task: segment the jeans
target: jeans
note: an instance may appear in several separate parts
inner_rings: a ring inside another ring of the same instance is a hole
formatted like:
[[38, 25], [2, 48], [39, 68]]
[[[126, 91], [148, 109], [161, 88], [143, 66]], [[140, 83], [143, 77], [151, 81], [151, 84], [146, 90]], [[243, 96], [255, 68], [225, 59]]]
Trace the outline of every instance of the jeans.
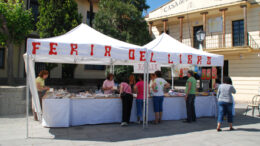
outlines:
[[136, 99], [137, 115], [138, 117], [142, 117], [143, 103], [143, 99]]
[[121, 96], [122, 102], [122, 122], [126, 122], [129, 123], [130, 121], [131, 112], [133, 99], [133, 95], [131, 94], [125, 93], [127, 94], [121, 94], [124, 96]]
[[187, 99], [186, 102], [187, 117], [187, 121], [189, 122], [194, 121], [196, 121], [196, 115], [194, 101], [195, 103], [195, 98], [196, 98], [195, 94], [189, 94]]
[[163, 104], [164, 96], [153, 96], [153, 102], [154, 108], [154, 112], [162, 112], [163, 110]]
[[233, 117], [232, 113], [233, 103], [221, 102], [222, 101], [218, 102], [218, 123], [222, 123], [223, 122], [223, 118], [226, 114], [228, 118], [228, 123], [233, 123]]

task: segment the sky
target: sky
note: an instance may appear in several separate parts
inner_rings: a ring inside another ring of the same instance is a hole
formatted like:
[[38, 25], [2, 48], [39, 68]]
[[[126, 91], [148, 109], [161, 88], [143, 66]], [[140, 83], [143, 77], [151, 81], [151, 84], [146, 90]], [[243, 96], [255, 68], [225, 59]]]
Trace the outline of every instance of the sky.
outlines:
[[168, 2], [172, 0], [147, 0], [147, 3], [150, 7], [147, 12], [149, 13], [149, 12], [154, 10], [159, 7]]

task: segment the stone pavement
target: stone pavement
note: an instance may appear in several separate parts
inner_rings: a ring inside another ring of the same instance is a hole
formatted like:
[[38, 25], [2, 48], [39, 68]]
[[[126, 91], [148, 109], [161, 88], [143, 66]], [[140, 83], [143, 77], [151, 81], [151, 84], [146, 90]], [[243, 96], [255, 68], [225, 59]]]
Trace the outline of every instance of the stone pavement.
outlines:
[[186, 146], [190, 145], [207, 146], [231, 145], [242, 146], [260, 146], [260, 118], [252, 117], [251, 112], [247, 113], [251, 116], [247, 116], [241, 115], [245, 110], [246, 105], [236, 105], [236, 114], [234, 126], [237, 130], [233, 131], [228, 131], [228, 125], [224, 123], [222, 132], [216, 132], [216, 118], [201, 118], [195, 123], [189, 124], [183, 123], [180, 121], [163, 121], [163, 123], [159, 125], [149, 125], [149, 128], [143, 130], [142, 125], [132, 124], [127, 127], [120, 127], [119, 123], [115, 124], [89, 125], [66, 128], [43, 128], [39, 123], [32, 120], [30, 116], [29, 131], [30, 139], [25, 139], [26, 121], [23, 115], [0, 117], [0, 146], [11, 145], [11, 146], [15, 145], [19, 146], [26, 145], [42, 145], [46, 146], [53, 145], [55, 146], [78, 145], [147, 145], [151, 146], [156, 145], [172, 145], [179, 146], [177, 145]]

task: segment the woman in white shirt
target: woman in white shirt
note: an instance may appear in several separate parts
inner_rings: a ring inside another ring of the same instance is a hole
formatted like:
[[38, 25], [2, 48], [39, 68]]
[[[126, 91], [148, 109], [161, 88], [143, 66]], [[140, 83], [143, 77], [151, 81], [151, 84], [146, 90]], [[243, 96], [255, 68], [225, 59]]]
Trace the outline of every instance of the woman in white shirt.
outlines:
[[155, 74], [155, 78], [154, 82], [152, 86], [153, 94], [153, 100], [155, 116], [155, 124], [157, 124], [161, 122], [162, 116], [163, 107], [164, 93], [164, 88], [166, 88], [170, 87], [170, 84], [162, 78], [162, 74], [161, 71], [156, 71]]

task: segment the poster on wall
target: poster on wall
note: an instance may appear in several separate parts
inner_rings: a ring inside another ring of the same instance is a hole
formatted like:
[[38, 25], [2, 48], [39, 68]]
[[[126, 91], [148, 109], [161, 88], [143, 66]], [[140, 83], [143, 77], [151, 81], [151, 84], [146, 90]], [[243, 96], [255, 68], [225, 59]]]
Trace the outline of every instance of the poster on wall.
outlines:
[[202, 69], [202, 73], [201, 78], [202, 80], [206, 80], [206, 74], [207, 70], [206, 69]]
[[194, 72], [194, 66], [190, 65], [183, 65], [179, 66], [181, 65], [177, 65], [175, 66], [174, 67], [174, 77], [182, 77], [180, 78], [187, 76], [187, 74], [189, 70], [193, 70]]
[[206, 79], [209, 80], [211, 79], [211, 69], [207, 69], [207, 72]]
[[218, 68], [214, 67], [212, 69], [212, 79], [216, 79], [217, 77], [217, 69]]
[[182, 67], [179, 72], [179, 77], [182, 78], [183, 78], [184, 74], [183, 69]]

